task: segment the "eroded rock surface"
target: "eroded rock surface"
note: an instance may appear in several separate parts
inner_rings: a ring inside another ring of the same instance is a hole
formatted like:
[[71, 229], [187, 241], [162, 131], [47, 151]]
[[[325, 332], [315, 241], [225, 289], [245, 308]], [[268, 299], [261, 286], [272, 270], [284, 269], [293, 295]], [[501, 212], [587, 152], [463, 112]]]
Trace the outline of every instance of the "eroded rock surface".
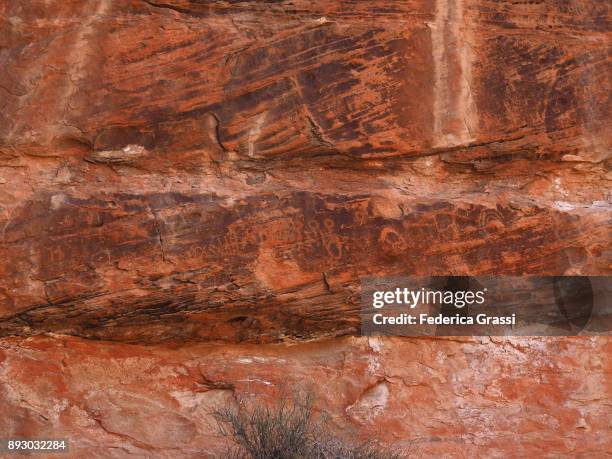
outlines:
[[7, 435], [68, 437], [74, 457], [207, 457], [223, 452], [223, 444], [211, 415], [215, 408], [235, 403], [236, 397], [275, 397], [280, 387], [311, 384], [317, 399], [317, 410], [322, 409], [330, 415], [330, 425], [358, 438], [375, 436], [406, 449], [416, 457], [604, 457], [610, 451], [610, 376], [612, 372], [610, 340], [599, 338], [485, 338], [454, 341], [442, 339], [344, 338], [297, 345], [202, 345], [175, 349], [104, 343], [64, 337], [40, 337], [26, 339], [6, 338], [0, 347], [0, 409], [12, 415], [0, 417], [0, 429]]
[[[423, 454], [462, 456], [511, 454], [515, 439], [526, 455], [601, 455], [610, 450], [610, 425], [602, 413], [610, 410], [608, 339], [473, 341], [393, 340], [381, 342], [381, 356], [363, 340], [339, 337], [358, 334], [360, 276], [399, 274], [610, 274], [610, 15], [607, 3], [596, 0], [505, 2], [489, 0], [322, 1], [66, 0], [15, 2], [0, 0], [0, 327], [4, 357], [0, 403], [12, 414], [0, 421], [8, 432], [44, 436], [58, 430], [82, 441], [75, 451], [85, 455], [195, 456], [217, 444], [206, 424], [208, 407], [231, 400], [233, 390], [267, 393], [268, 384], [244, 381], [255, 376], [275, 387], [290, 365], [299, 381], [330, 381], [331, 389], [320, 393], [340, 426], [410, 444]], [[167, 350], [158, 344], [189, 346], [188, 350]], [[52, 332], [46, 339], [27, 337]], [[200, 364], [213, 373], [202, 376]]]
[[609, 274], [609, 132], [604, 129], [609, 111], [609, 12], [600, 2], [542, 2], [499, 5], [494, 2], [449, 0], [376, 3], [293, 2], [105, 2], [4, 3], [4, 10], [0, 176], [0, 261], [0, 333], [7, 335], [49, 331], [131, 342], [174, 340], [271, 341], [287, 336], [301, 338], [355, 331], [359, 277], [374, 274]]

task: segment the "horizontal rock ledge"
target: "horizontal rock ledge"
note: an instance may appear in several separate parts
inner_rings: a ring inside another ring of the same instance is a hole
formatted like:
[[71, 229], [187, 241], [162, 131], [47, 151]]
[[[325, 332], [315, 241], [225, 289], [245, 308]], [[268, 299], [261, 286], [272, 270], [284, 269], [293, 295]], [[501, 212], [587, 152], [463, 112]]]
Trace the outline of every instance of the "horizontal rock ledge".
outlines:
[[[49, 331], [99, 339], [138, 342], [209, 340], [265, 342], [357, 333], [360, 278], [367, 275], [602, 274], [610, 271], [603, 254], [609, 244], [609, 209], [600, 190], [589, 185], [600, 179], [597, 165], [585, 172], [558, 165], [534, 178], [521, 175], [525, 164], [515, 160], [504, 166], [508, 176], [492, 176], [433, 158], [397, 163], [395, 170], [354, 170], [313, 172], [279, 168], [265, 173], [232, 168], [212, 175], [181, 171], [166, 180], [159, 173], [116, 164], [116, 170], [75, 159], [64, 161], [49, 159], [27, 159], [26, 166], [7, 178], [16, 183], [23, 180], [31, 186], [13, 191], [23, 201], [0, 212], [0, 275], [4, 282], [0, 291], [0, 335], [28, 335]], [[449, 189], [439, 182], [442, 176], [448, 181]]]

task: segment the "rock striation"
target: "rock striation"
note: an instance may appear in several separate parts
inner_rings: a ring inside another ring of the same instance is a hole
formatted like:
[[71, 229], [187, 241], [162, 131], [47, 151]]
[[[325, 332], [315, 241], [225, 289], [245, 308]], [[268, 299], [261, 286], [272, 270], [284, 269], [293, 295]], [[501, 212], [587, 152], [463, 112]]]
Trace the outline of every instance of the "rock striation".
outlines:
[[[496, 1], [492, 0], [293, 1], [91, 0], [0, 2], [0, 344], [0, 406], [13, 413], [0, 426], [9, 434], [41, 437], [57, 431], [83, 443], [75, 446], [75, 455], [199, 456], [220, 443], [205, 425], [211, 404], [231, 400], [233, 390], [267, 394], [290, 366], [297, 381], [337, 380], [320, 403], [331, 408], [337, 427], [408, 443], [421, 455], [486, 456], [513, 454], [515, 434], [522, 454], [602, 456], [611, 447], [610, 426], [603, 413], [611, 407], [609, 338], [437, 340], [380, 339], [382, 357], [359, 332], [360, 277], [371, 275], [480, 275], [485, 274], [610, 275], [610, 11], [605, 1], [589, 0]], [[268, 382], [244, 385], [254, 375]], [[200, 375], [200, 365], [220, 374]], [[155, 426], [144, 420], [158, 416]]]

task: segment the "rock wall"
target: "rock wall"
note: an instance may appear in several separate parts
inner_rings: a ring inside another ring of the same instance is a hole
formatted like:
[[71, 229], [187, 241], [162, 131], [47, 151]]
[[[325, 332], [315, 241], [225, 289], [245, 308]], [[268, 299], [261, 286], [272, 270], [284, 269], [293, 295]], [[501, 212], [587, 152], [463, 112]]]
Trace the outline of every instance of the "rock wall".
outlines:
[[210, 428], [209, 409], [241, 392], [265, 395], [289, 372], [291, 382], [331, 384], [319, 397], [339, 428], [411, 445], [417, 456], [603, 455], [612, 448], [609, 420], [611, 392], [609, 338], [415, 340], [358, 338], [360, 277], [368, 275], [433, 274], [610, 274], [610, 11], [606, 2], [591, 0], [551, 0], [516, 2], [485, 0], [301, 1], [77, 0], [0, 1], [0, 346], [0, 405], [11, 414], [0, 422], [4, 435], [48, 436], [57, 431], [71, 438], [75, 456], [201, 457], [222, 444]]
[[0, 350], [0, 379], [3, 383], [0, 407], [6, 415], [0, 418], [0, 430], [26, 436], [61, 436], [70, 438], [73, 457], [220, 457], [224, 451], [211, 411], [233, 402], [235, 396], [265, 398], [275, 396], [278, 386], [311, 384], [317, 397], [317, 406], [330, 414], [330, 424], [357, 438], [374, 436], [408, 450], [413, 457], [606, 457], [610, 450], [611, 340], [596, 338], [513, 338], [415, 339], [337, 338], [293, 345], [282, 344], [250, 345], [196, 345], [175, 349], [103, 342], [58, 336], [3, 340]]

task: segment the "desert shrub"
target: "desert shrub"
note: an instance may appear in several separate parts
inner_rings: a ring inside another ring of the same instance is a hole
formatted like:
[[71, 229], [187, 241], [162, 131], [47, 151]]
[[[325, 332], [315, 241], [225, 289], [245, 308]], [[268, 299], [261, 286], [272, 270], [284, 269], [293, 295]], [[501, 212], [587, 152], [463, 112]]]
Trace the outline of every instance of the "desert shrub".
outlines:
[[215, 411], [214, 416], [217, 421], [221, 435], [225, 437], [231, 442], [232, 446], [228, 452], [228, 459], [386, 459], [399, 459], [406, 456], [403, 452], [371, 440], [359, 443], [351, 441], [333, 432], [325, 418], [314, 413], [313, 406], [314, 398], [311, 391], [299, 391], [290, 396], [282, 395], [272, 404], [259, 403], [240, 399], [236, 406], [222, 408]]

